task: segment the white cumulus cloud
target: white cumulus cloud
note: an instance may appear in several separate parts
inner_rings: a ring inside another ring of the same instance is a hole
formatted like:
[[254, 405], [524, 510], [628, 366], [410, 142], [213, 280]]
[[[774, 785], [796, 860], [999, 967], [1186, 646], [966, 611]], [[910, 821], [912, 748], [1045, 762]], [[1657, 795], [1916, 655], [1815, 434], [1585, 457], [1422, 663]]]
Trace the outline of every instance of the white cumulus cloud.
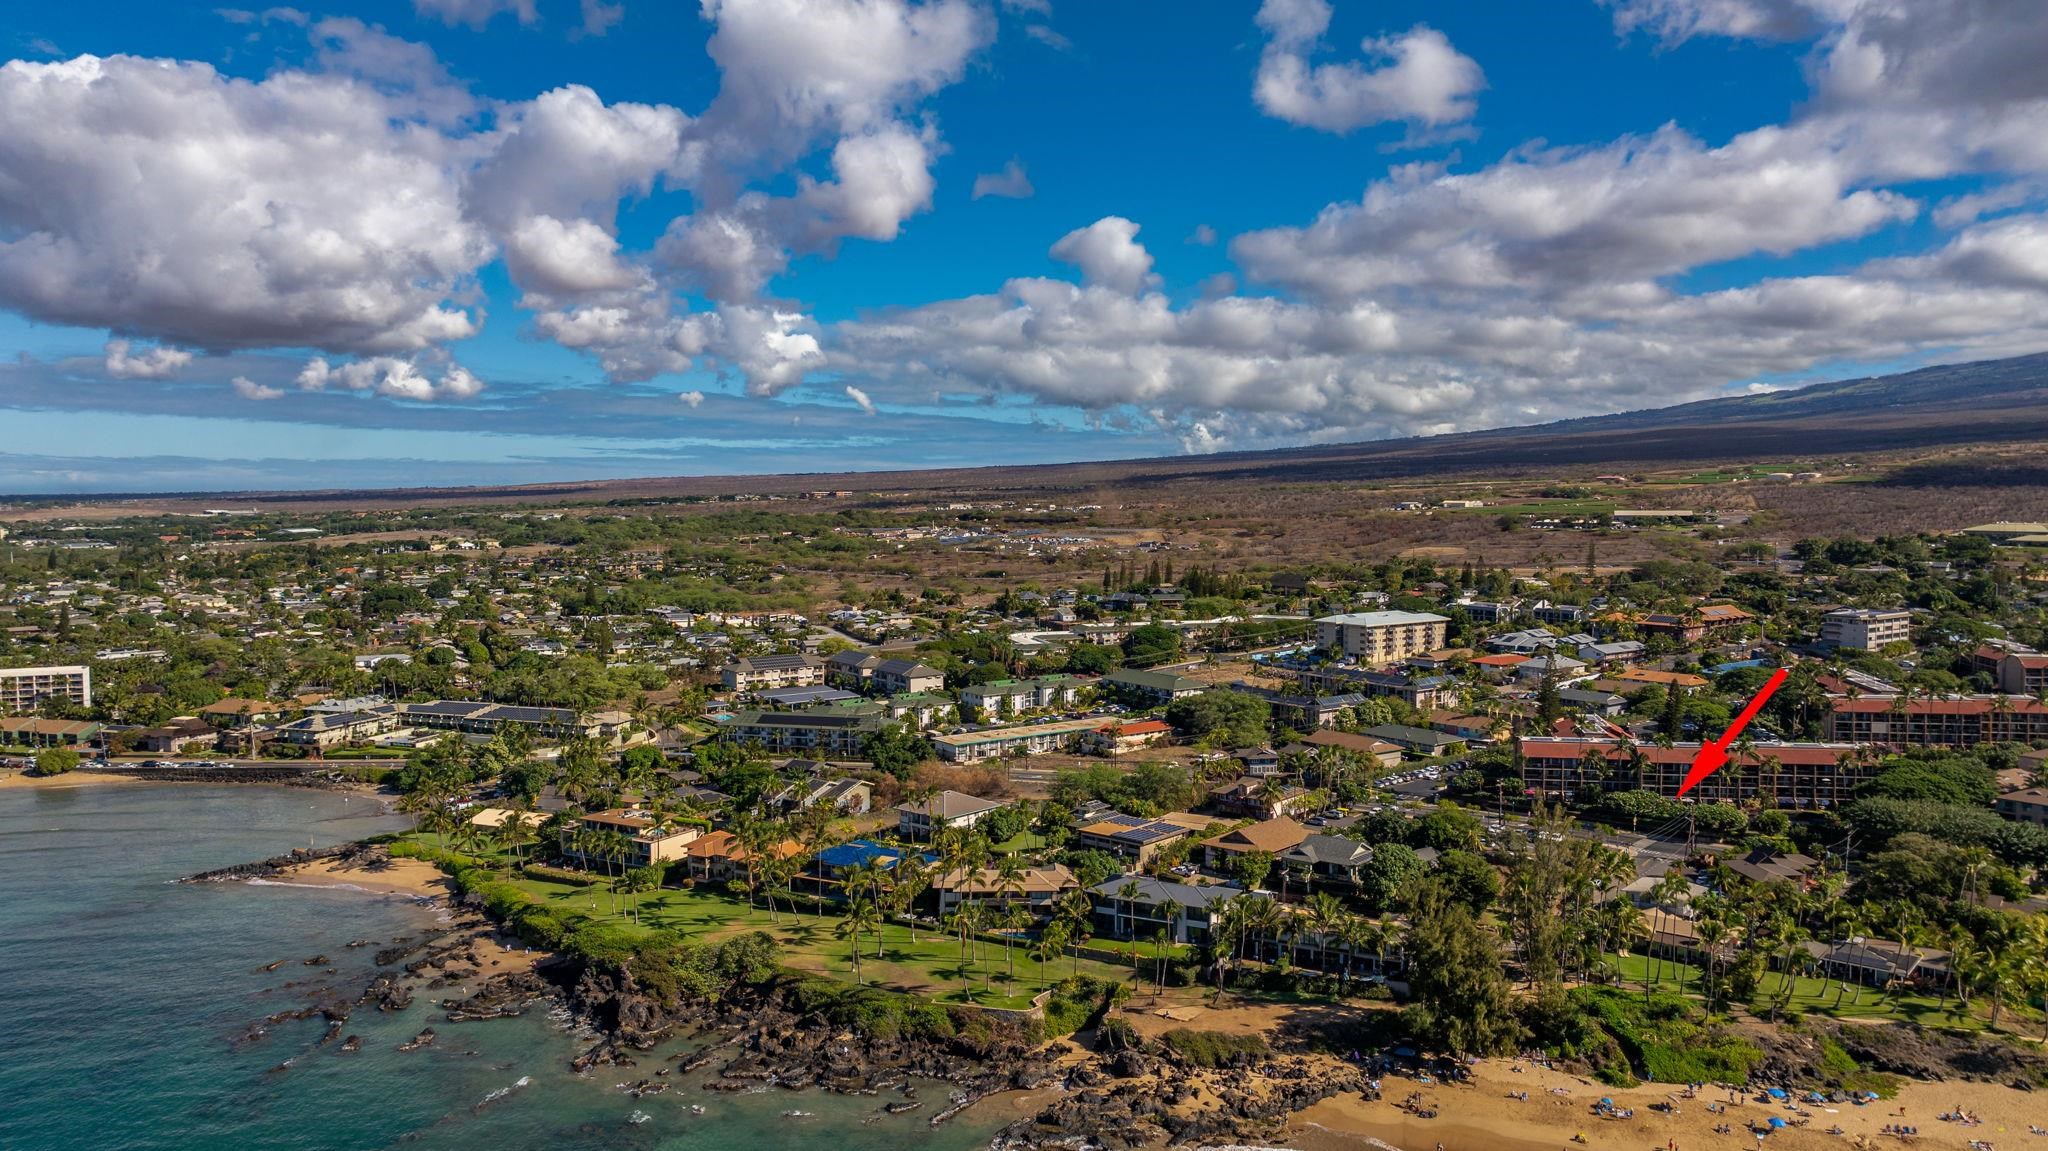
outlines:
[[107, 374], [114, 379], [144, 379], [159, 380], [171, 378], [192, 361], [192, 354], [183, 350], [159, 346], [148, 349], [137, 355], [131, 353], [131, 342], [124, 339], [112, 339], [105, 344], [103, 352], [103, 365]]
[[1364, 60], [1315, 64], [1310, 59], [1327, 29], [1332, 13], [1327, 0], [1264, 0], [1255, 20], [1270, 38], [1262, 53], [1254, 84], [1254, 99], [1266, 114], [1293, 123], [1340, 134], [1378, 123], [1403, 122], [1435, 127], [1469, 120], [1476, 111], [1476, 94], [1486, 87], [1483, 72], [1476, 62], [1456, 50], [1442, 32], [1420, 24], [1401, 34], [1366, 38], [1361, 44]]
[[1080, 268], [1085, 283], [1104, 286], [1126, 294], [1136, 294], [1158, 283], [1158, 278], [1152, 271], [1153, 257], [1135, 238], [1141, 227], [1129, 219], [1118, 216], [1109, 216], [1067, 234], [1053, 244], [1049, 253], [1053, 258]]

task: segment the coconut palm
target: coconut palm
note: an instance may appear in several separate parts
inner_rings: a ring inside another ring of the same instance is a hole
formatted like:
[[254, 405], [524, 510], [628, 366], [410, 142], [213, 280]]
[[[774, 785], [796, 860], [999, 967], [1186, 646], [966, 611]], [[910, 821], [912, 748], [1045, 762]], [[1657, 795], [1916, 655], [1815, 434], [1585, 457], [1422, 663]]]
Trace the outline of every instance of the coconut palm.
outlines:
[[849, 957], [855, 983], [861, 982], [861, 935], [870, 932], [879, 933], [881, 918], [878, 904], [871, 898], [865, 896], [853, 899], [835, 929], [835, 934], [850, 940]]
[[1318, 971], [1329, 975], [1328, 951], [1331, 938], [1337, 934], [1347, 913], [1342, 903], [1333, 895], [1327, 892], [1321, 892], [1310, 898], [1305, 909], [1309, 929], [1317, 938]]
[[1034, 919], [1029, 909], [1021, 903], [1011, 902], [1004, 905], [1001, 910], [1000, 926], [1004, 929], [1005, 944], [1006, 978], [1009, 982], [1014, 983], [1014, 956], [1011, 946], [1011, 942], [1017, 934], [1029, 926]]

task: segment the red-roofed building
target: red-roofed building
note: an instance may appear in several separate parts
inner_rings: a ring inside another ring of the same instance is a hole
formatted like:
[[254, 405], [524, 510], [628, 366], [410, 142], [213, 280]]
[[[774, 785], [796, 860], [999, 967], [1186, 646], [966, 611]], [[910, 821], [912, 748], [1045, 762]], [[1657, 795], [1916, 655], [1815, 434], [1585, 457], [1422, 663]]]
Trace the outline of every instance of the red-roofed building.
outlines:
[[1959, 698], [1914, 699], [1902, 704], [1899, 697], [1863, 697], [1832, 700], [1825, 731], [1829, 739], [1896, 746], [1935, 746], [1970, 747], [1983, 742], [2028, 742], [2048, 738], [2048, 708], [2032, 697], [1978, 695]]
[[2048, 655], [2034, 654], [2007, 654], [1999, 664], [1998, 685], [2001, 691], [2014, 695], [2038, 696], [2048, 688]]
[[1171, 737], [1172, 729], [1170, 725], [1158, 719], [1144, 719], [1117, 723], [1107, 723], [1087, 733], [1082, 740], [1083, 751], [1093, 754], [1115, 756], [1133, 750], [1162, 743]]
[[[1731, 755], [1730, 763], [1689, 793], [1704, 802], [1739, 802], [1753, 797], [1785, 807], [1832, 807], [1851, 796], [1855, 787], [1875, 774], [1875, 761], [1852, 743], [1792, 743], [1760, 745], [1749, 755]], [[1680, 743], [1668, 748], [1651, 743], [1636, 744], [1633, 756], [1625, 753], [1619, 740], [1576, 737], [1524, 737], [1520, 742], [1525, 782], [1539, 792], [1568, 798], [1594, 787], [1610, 790], [1647, 789], [1674, 798], [1701, 744]]]

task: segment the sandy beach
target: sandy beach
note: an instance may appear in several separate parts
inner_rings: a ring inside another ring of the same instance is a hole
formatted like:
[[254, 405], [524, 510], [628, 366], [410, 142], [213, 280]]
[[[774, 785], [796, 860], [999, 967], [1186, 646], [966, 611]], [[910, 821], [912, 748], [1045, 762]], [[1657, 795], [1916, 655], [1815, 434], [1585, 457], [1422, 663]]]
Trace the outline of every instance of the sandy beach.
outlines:
[[[1296, 1115], [1290, 1123], [1288, 1145], [1311, 1151], [1372, 1148], [1374, 1140], [1407, 1151], [1574, 1151], [1658, 1151], [1666, 1148], [1735, 1150], [1760, 1145], [1748, 1128], [1775, 1116], [1807, 1125], [1781, 1129], [1766, 1136], [1761, 1145], [1773, 1151], [1818, 1151], [1829, 1148], [1930, 1147], [1966, 1151], [1972, 1140], [1991, 1142], [2000, 1151], [2048, 1148], [2048, 1137], [2029, 1134], [2029, 1122], [2048, 1124], [2048, 1099], [2001, 1085], [1963, 1082], [1907, 1082], [1896, 1097], [1861, 1107], [1845, 1104], [1800, 1104], [1804, 1117], [1785, 1106], [1709, 1087], [1693, 1100], [1676, 1098], [1680, 1088], [1659, 1084], [1621, 1090], [1527, 1063], [1491, 1059], [1480, 1064], [1469, 1084], [1424, 1086], [1400, 1077], [1384, 1080], [1385, 1101], [1370, 1103], [1353, 1096], [1329, 1099]], [[1400, 1101], [1416, 1091], [1439, 1113], [1435, 1119], [1419, 1119], [1397, 1108]], [[1601, 1119], [1589, 1107], [1604, 1097], [1635, 1111], [1631, 1119]], [[1984, 1120], [1975, 1127], [1938, 1120], [1937, 1115], [1959, 1108]], [[1916, 1126], [1919, 1134], [1909, 1142], [1883, 1133], [1883, 1127], [1900, 1124]], [[1652, 1103], [1674, 1103], [1677, 1114], [1651, 1110]], [[1708, 1112], [1708, 1103], [1728, 1103], [1725, 1115]], [[1732, 1132], [1716, 1134], [1713, 1127], [1726, 1123]], [[1573, 1134], [1584, 1134], [1585, 1144], [1572, 1143]]]
[[[260, 882], [346, 889], [366, 894], [446, 901], [453, 893], [449, 879], [437, 866], [418, 859], [383, 859], [373, 863], [347, 858], [316, 860], [294, 866]], [[486, 974], [532, 966], [547, 954], [533, 949], [507, 933], [495, 929], [476, 932], [475, 949], [479, 965]]]
[[75, 771], [53, 776], [37, 776], [16, 769], [0, 773], [0, 789], [54, 789], [140, 783], [144, 781], [128, 776], [95, 772]]

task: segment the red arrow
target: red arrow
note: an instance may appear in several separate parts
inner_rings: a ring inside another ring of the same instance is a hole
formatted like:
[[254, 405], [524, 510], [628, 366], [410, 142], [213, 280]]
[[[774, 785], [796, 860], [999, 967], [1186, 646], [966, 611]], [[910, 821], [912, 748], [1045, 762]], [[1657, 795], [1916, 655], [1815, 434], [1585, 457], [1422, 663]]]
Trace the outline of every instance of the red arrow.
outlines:
[[1704, 744], [1696, 754], [1686, 776], [1677, 793], [1680, 798], [1727, 763], [1728, 758], [1726, 748], [1754, 718], [1772, 695], [1788, 676], [1787, 669], [1779, 667], [1772, 675], [1717, 741]]

